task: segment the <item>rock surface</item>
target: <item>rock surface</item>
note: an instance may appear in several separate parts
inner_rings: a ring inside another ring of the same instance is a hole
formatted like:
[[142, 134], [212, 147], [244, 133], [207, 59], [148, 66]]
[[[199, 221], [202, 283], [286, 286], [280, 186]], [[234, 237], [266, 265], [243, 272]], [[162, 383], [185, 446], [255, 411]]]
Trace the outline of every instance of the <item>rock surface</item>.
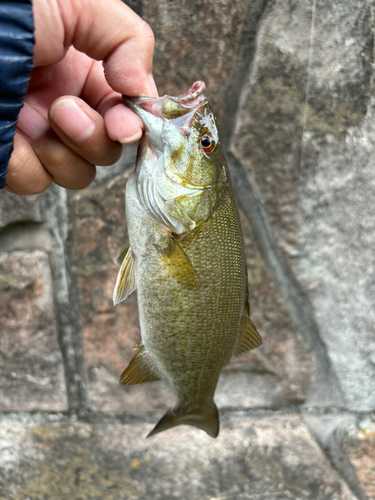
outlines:
[[375, 500], [375, 414], [372, 418], [367, 418], [360, 421], [358, 427], [353, 427], [351, 431], [345, 438], [343, 444], [343, 450], [356, 472], [360, 486], [369, 500]]
[[[373, 249], [375, 242], [375, 207], [368, 201], [374, 198], [375, 175], [374, 160], [374, 103], [369, 97], [373, 90], [372, 77], [373, 38], [371, 6], [367, 1], [327, 3], [317, 0], [313, 16], [311, 1], [289, 2], [279, 0], [269, 3], [262, 20], [253, 70], [243, 96], [243, 105], [238, 122], [233, 150], [246, 168], [261, 196], [278, 243], [313, 305], [321, 336], [328, 349], [328, 355], [339, 378], [346, 406], [354, 410], [372, 410], [375, 404], [374, 323], [375, 317], [373, 272], [375, 261]], [[348, 348], [351, 353], [351, 363], [347, 362]]]
[[57, 332], [54, 320], [53, 295], [51, 277], [47, 255], [39, 250], [30, 253], [16, 252], [9, 254], [0, 254], [0, 316], [1, 320], [0, 351], [0, 411], [33, 411], [37, 410], [60, 411], [67, 409], [67, 402], [62, 359], [57, 338]]
[[142, 14], [144, 19], [148, 22], [154, 31], [156, 42], [154, 60], [154, 75], [160, 95], [179, 95], [187, 91], [195, 81], [204, 80], [207, 86], [207, 95], [216, 115], [220, 116], [224, 96], [234, 71], [235, 65], [235, 56], [238, 50], [242, 24], [247, 5], [244, 0], [223, 0], [217, 1], [191, 0], [183, 0], [179, 2], [163, 1], [143, 2]]
[[35, 500], [84, 500], [104, 498], [108, 500], [171, 500], [176, 498], [209, 499], [278, 500], [294, 499], [355, 500], [346, 485], [332, 468], [300, 419], [295, 416], [277, 416], [261, 418], [234, 416], [223, 424], [220, 436], [214, 441], [201, 431], [185, 427], [174, 429], [148, 440], [143, 437], [152, 427], [147, 424], [95, 423], [79, 423], [63, 418], [48, 419], [35, 416], [22, 422], [14, 418], [0, 422], [0, 496], [12, 500], [31, 498]]
[[0, 229], [4, 228], [5, 226], [19, 222], [41, 222], [42, 218], [38, 196], [37, 195], [23, 196], [21, 197], [7, 193], [0, 196]]
[[314, 369], [314, 362], [309, 351], [295, 326], [291, 320], [284, 302], [275, 286], [271, 281], [263, 260], [256, 246], [252, 229], [243, 215], [241, 221], [244, 238], [248, 272], [249, 294], [251, 309], [251, 316], [263, 339], [263, 344], [255, 350], [250, 351], [232, 359], [224, 371], [219, 383], [219, 389], [216, 399], [220, 406], [251, 408], [252, 407], [266, 407], [277, 408], [286, 405], [299, 405], [305, 403]]

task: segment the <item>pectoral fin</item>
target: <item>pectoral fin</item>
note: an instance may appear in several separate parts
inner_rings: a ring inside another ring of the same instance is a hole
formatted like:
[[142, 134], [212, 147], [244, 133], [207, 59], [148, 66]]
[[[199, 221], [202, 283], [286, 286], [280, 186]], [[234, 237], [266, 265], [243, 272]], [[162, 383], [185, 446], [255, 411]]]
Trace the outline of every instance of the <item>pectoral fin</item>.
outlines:
[[113, 301], [114, 305], [116, 305], [127, 298], [136, 288], [135, 279], [135, 261], [134, 256], [129, 245], [126, 245], [119, 253], [115, 260], [120, 261], [121, 256], [124, 255], [120, 269], [117, 278], [114, 290], [113, 297]]
[[262, 344], [262, 339], [257, 330], [254, 324], [251, 319], [247, 316], [243, 314], [241, 322], [241, 328], [240, 337], [237, 345], [234, 351], [233, 355], [236, 356], [247, 351], [255, 348]]
[[177, 282], [190, 287], [195, 287], [199, 286], [199, 279], [197, 273], [192, 264], [189, 258], [181, 246], [171, 234], [168, 238], [159, 241], [155, 241], [154, 246], [162, 258], [165, 269], [168, 273], [175, 278]]
[[133, 358], [128, 366], [121, 375], [120, 379], [120, 383], [124, 385], [132, 385], [160, 380], [161, 377], [158, 371], [153, 364], [142, 343], [139, 348], [137, 354]]

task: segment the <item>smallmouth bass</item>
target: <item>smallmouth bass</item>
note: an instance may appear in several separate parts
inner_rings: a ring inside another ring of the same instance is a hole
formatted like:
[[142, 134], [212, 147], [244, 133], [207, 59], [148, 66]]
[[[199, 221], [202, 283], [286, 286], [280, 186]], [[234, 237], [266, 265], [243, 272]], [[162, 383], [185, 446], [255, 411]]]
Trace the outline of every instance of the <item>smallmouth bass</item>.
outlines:
[[118, 254], [116, 261], [120, 266], [113, 297], [115, 306], [137, 288], [139, 313], [142, 340], [136, 347], [137, 353], [121, 376], [120, 383], [129, 385], [167, 379], [174, 393], [174, 403], [149, 434], [148, 437], [183, 423], [200, 428], [215, 438], [219, 432], [218, 411], [213, 399], [221, 369], [227, 364], [231, 357], [261, 345], [261, 338], [250, 318], [247, 281], [247, 272], [239, 217], [230, 181], [228, 168], [220, 142], [215, 117], [204, 95], [205, 86], [204, 82], [196, 82], [187, 94], [177, 97], [166, 96], [159, 98], [124, 98], [126, 105], [143, 120], [145, 132], [139, 143], [136, 166], [127, 183], [125, 200], [129, 242]]

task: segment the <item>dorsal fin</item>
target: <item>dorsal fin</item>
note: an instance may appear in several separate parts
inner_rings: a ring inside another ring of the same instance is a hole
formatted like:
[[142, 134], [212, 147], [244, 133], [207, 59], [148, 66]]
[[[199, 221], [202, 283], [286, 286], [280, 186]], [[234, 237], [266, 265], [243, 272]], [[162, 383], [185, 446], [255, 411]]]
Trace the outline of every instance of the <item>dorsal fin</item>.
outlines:
[[126, 248], [126, 253], [123, 258], [122, 262], [117, 278], [114, 290], [113, 297], [113, 301], [114, 305], [116, 305], [127, 298], [136, 288], [135, 277], [135, 261], [134, 256], [129, 245], [125, 245], [118, 255], [118, 257], [124, 253]]
[[255, 348], [262, 344], [262, 339], [257, 330], [254, 324], [251, 319], [247, 316], [243, 314], [241, 321], [241, 328], [240, 335], [237, 346], [234, 351], [233, 355], [236, 356], [251, 349]]
[[137, 347], [138, 351], [131, 361], [128, 366], [121, 375], [120, 379], [120, 383], [124, 385], [132, 385], [160, 380], [161, 377], [157, 369], [154, 365], [151, 359], [147, 353], [142, 342]]

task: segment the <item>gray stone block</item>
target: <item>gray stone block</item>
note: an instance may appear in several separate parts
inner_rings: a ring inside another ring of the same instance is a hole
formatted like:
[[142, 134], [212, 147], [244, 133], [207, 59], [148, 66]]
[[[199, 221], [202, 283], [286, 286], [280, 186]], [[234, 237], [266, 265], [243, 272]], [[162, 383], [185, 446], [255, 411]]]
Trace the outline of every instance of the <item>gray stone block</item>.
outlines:
[[243, 95], [243, 105], [237, 125], [233, 151], [245, 166], [266, 207], [277, 242], [313, 307], [320, 335], [340, 384], [345, 407], [357, 410], [371, 410], [375, 403], [375, 366], [373, 362], [375, 334], [374, 283], [372, 270], [374, 266], [375, 209], [371, 201], [374, 197], [374, 105], [369, 96], [372, 92], [372, 39], [370, 4], [365, 1], [328, 3], [317, 0], [315, 12], [311, 1], [289, 2], [279, 0], [269, 3], [262, 20], [252, 73]]
[[63, 365], [57, 338], [57, 332], [54, 313], [52, 285], [48, 257], [44, 252], [36, 251], [28, 253], [17, 251], [10, 254], [0, 254], [0, 411], [33, 411], [37, 410], [60, 411], [67, 409], [67, 403]]
[[39, 201], [37, 195], [23, 196], [17, 196], [5, 191], [0, 191], [0, 229], [10, 224], [22, 222], [40, 222], [43, 220], [40, 209]]
[[220, 117], [223, 98], [234, 71], [242, 25], [247, 5], [244, 0], [224, 0], [220, 2], [210, 2], [185, 0], [178, 2], [168, 2], [160, 0], [153, 2], [143, 2], [142, 16], [154, 31], [156, 42], [154, 58], [154, 75], [160, 95], [179, 95], [187, 91], [194, 81], [203, 80], [207, 86], [207, 96], [216, 115]]
[[123, 424], [119, 422], [85, 423], [62, 418], [11, 418], [0, 421], [0, 496], [17, 500], [28, 498], [35, 500], [83, 500], [96, 499], [117, 500], [170, 500], [174, 499], [229, 500], [235, 499], [248, 500], [356, 500], [343, 479], [338, 476], [300, 418], [292, 415], [257, 418], [238, 415], [223, 423], [219, 437], [214, 440], [199, 430], [186, 427], [176, 428], [147, 440], [143, 438], [151, 428], [150, 424]]

